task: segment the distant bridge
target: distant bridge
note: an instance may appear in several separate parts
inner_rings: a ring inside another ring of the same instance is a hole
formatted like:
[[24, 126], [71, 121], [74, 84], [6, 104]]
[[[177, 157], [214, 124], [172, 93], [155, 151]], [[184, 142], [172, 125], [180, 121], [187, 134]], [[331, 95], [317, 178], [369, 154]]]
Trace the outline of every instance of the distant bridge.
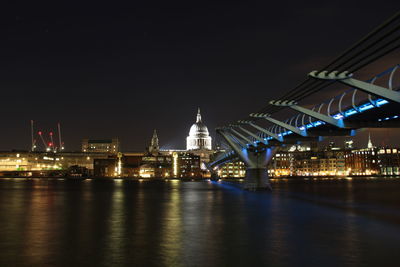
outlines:
[[[270, 188], [267, 169], [267, 165], [270, 161], [279, 147], [289, 144], [297, 144], [303, 142], [320, 141], [327, 136], [354, 136], [357, 129], [366, 128], [389, 128], [400, 127], [400, 86], [394, 86], [394, 80], [399, 71], [400, 65], [395, 65], [366, 81], [357, 80], [352, 74], [382, 58], [386, 57], [400, 48], [400, 12], [398, 12], [343, 53], [320, 71], [313, 71], [309, 73], [306, 80], [279, 99], [269, 101], [267, 106], [257, 112], [251, 113], [245, 118], [216, 129], [217, 134], [221, 136], [230, 148], [226, 153], [218, 154], [209, 164], [210, 169], [238, 158], [244, 162], [247, 168], [244, 188], [250, 190], [266, 189]], [[335, 83], [339, 83], [349, 87], [335, 96], [312, 107], [299, 104], [321, 90]], [[290, 112], [296, 115], [282, 119], [277, 115]], [[259, 122], [266, 122], [270, 125], [266, 127], [261, 126]]]

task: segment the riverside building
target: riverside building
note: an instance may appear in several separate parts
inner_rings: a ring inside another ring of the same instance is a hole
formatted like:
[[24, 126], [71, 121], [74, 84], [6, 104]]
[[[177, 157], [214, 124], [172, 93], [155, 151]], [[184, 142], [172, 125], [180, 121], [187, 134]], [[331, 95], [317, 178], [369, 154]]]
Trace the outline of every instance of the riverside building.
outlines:
[[96, 159], [107, 159], [110, 155], [107, 153], [102, 153], [66, 152], [40, 152], [18, 151], [12, 151], [10, 152], [0, 152], [0, 175], [5, 176], [9, 175], [26, 176], [44, 176], [59, 171], [64, 171], [73, 166], [79, 166], [87, 169], [92, 174], [94, 169], [93, 160]]
[[118, 138], [115, 138], [111, 139], [83, 139], [82, 142], [82, 152], [91, 152], [104, 153], [117, 154], [119, 151], [120, 144]]
[[[200, 167], [200, 156], [196, 155], [185, 150], [161, 150], [159, 146], [159, 138], [156, 130], [154, 130], [151, 140], [145, 152], [130, 152], [122, 153], [120, 158], [114, 157], [106, 159], [99, 159], [94, 161], [95, 169], [94, 174], [98, 177], [121, 177], [123, 178], [134, 177], [150, 179], [155, 178], [196, 178], [203, 177], [204, 173]], [[118, 162], [120, 162], [120, 172], [118, 172]]]
[[[270, 177], [309, 176], [335, 176], [340, 177], [349, 176], [367, 176], [371, 175], [392, 176], [400, 175], [400, 149], [387, 147], [377, 148], [372, 144], [371, 138], [369, 138], [367, 147], [359, 149], [353, 148], [353, 141], [346, 141], [345, 148], [341, 148], [335, 147], [334, 143], [330, 143], [326, 148], [322, 149], [298, 146], [293, 146], [286, 150], [282, 149], [275, 154], [268, 167], [268, 172]], [[217, 172], [220, 177], [244, 177], [244, 172], [240, 171], [245, 167], [242, 161], [234, 161], [220, 166]]]

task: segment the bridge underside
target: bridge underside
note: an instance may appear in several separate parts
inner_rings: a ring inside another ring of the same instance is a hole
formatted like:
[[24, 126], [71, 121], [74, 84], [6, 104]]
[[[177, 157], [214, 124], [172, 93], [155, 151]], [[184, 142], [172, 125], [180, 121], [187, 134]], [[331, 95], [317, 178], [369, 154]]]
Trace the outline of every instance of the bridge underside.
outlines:
[[400, 128], [400, 103], [391, 103], [388, 105], [380, 106], [380, 107], [372, 109], [355, 114], [345, 119], [350, 123], [352, 123], [358, 126], [357, 128]]
[[268, 175], [267, 166], [276, 152], [277, 148], [271, 147], [242, 147], [239, 143], [235, 142], [231, 135], [223, 130], [219, 130], [218, 132], [235, 152], [236, 155], [245, 163], [246, 167], [246, 173], [244, 185], [244, 189], [253, 191], [260, 190], [270, 190], [271, 188]]

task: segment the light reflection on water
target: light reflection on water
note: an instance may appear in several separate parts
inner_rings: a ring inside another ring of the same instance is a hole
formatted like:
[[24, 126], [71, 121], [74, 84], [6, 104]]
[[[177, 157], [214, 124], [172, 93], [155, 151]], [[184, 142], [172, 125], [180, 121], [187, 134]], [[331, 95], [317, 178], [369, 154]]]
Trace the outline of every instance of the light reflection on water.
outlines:
[[247, 192], [240, 190], [236, 184], [221, 182], [190, 182], [168, 181], [164, 182], [112, 181], [80, 181], [25, 179], [0, 179], [0, 266], [79, 266], [84, 265], [103, 266], [124, 265], [147, 266], [258, 266], [262, 265], [281, 266], [334, 266], [379, 265], [385, 260], [386, 266], [396, 266], [399, 256], [397, 252], [400, 239], [400, 180], [385, 180], [373, 179], [366, 181], [349, 180], [295, 181], [273, 182], [274, 193]]
[[182, 228], [181, 197], [178, 185], [178, 181], [172, 181], [172, 185], [165, 204], [165, 212], [163, 217], [165, 218], [165, 226], [162, 230], [160, 244], [160, 249], [162, 257], [162, 262], [164, 266], [177, 266], [180, 262], [181, 255], [180, 254], [180, 249], [182, 246], [182, 234], [181, 230]]

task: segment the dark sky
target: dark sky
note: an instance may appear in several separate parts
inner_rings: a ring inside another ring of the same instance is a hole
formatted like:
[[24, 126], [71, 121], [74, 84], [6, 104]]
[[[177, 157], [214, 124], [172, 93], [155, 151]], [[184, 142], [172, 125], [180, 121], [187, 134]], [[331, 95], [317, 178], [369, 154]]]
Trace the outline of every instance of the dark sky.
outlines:
[[[80, 149], [81, 138], [99, 138], [120, 137], [123, 150], [142, 150], [151, 137], [153, 129], [158, 129], [161, 145], [166, 148], [184, 148], [186, 135], [195, 119], [197, 107], [202, 109], [203, 118], [213, 137], [215, 127], [241, 118], [265, 105], [268, 100], [276, 98], [291, 89], [304, 79], [307, 73], [327, 63], [398, 10], [398, 1], [314, 2], [261, 1], [257, 4], [248, 2], [216, 2], [188, 1], [184, 4], [166, 1], [118, 6], [111, 0], [105, 5], [82, 2], [75, 6], [15, 6], [4, 4], [1, 8], [8, 13], [1, 18], [0, 66], [1, 114], [0, 150], [13, 149], [28, 149], [30, 145], [30, 119], [36, 120], [36, 128], [46, 131], [55, 130], [57, 122], [61, 122], [64, 140], [68, 150]], [[394, 139], [392, 132], [385, 131], [384, 138], [388, 140]], [[365, 131], [360, 136], [362, 143], [366, 137]]]

